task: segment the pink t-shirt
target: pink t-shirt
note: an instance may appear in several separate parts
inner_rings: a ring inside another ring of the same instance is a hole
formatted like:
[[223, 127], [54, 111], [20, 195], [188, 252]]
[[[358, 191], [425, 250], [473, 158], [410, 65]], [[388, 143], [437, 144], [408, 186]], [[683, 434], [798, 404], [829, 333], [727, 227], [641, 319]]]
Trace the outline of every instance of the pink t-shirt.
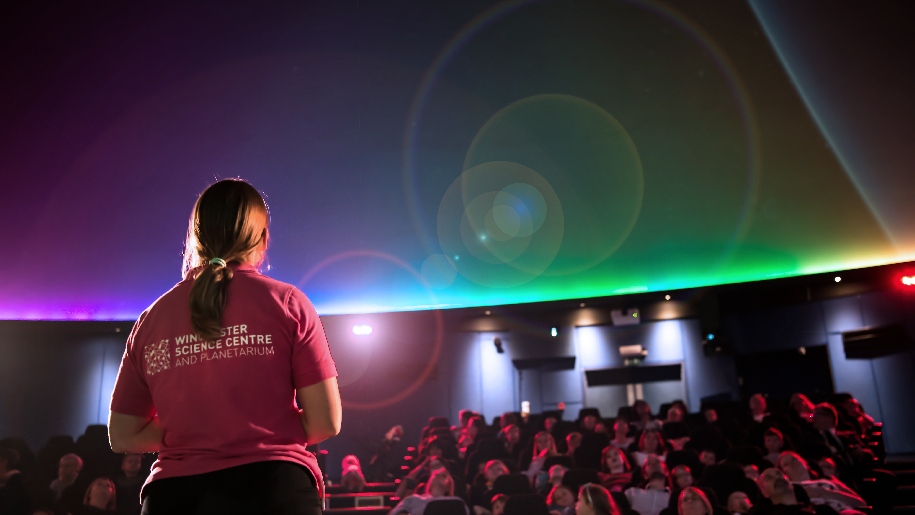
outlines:
[[336, 370], [320, 320], [311, 302], [296, 287], [265, 277], [249, 265], [232, 265], [234, 276], [227, 286], [227, 301], [223, 316], [223, 337], [213, 341], [200, 341], [192, 328], [188, 304], [193, 279], [183, 280], [159, 299], [139, 317], [128, 340], [111, 401], [111, 412], [150, 418], [157, 413], [163, 429], [163, 443], [146, 484], [159, 479], [199, 474], [260, 461], [282, 460], [302, 464], [312, 472], [323, 496], [323, 484], [315, 456], [305, 448], [305, 436], [295, 402], [295, 390], [336, 376]]

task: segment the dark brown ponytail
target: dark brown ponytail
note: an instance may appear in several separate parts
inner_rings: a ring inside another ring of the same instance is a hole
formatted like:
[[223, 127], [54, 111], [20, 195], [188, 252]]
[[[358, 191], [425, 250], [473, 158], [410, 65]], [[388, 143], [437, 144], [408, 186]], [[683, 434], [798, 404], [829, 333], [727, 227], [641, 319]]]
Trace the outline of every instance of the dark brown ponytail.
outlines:
[[262, 197], [253, 187], [244, 181], [231, 179], [217, 182], [205, 190], [196, 202], [190, 219], [184, 259], [184, 277], [193, 276], [194, 280], [189, 299], [192, 326], [204, 340], [213, 340], [220, 337], [222, 326], [222, 316], [227, 298], [227, 286], [233, 276], [233, 270], [228, 265], [248, 261], [260, 257], [255, 254], [261, 244], [267, 237], [268, 212]]

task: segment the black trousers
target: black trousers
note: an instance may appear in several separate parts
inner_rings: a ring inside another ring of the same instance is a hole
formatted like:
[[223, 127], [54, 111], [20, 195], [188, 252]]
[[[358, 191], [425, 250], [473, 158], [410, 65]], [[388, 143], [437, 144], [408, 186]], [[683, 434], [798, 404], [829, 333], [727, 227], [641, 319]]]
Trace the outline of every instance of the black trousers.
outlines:
[[322, 505], [314, 479], [307, 469], [297, 464], [281, 461], [268, 461], [253, 463], [198, 475], [161, 479], [151, 483], [144, 489], [142, 515], [257, 515], [321, 515]]

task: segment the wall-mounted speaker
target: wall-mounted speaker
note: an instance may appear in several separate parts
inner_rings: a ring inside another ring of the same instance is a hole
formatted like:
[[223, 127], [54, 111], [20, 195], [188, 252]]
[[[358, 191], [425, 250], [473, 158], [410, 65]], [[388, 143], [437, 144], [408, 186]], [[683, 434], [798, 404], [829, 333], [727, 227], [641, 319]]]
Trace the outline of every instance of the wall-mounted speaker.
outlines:
[[842, 333], [844, 350], [847, 359], [869, 359], [906, 352], [915, 349], [915, 341], [904, 326], [900, 324], [852, 331]]

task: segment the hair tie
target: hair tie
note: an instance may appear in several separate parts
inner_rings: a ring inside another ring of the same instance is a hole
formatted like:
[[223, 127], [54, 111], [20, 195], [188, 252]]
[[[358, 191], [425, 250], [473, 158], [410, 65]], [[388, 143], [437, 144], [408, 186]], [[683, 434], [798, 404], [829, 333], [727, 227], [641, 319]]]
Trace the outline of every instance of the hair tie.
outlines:
[[216, 257], [218, 258], [212, 258], [209, 262], [209, 264], [214, 265], [214, 264], [224, 268], [228, 266], [227, 265], [226, 261], [221, 258]]

